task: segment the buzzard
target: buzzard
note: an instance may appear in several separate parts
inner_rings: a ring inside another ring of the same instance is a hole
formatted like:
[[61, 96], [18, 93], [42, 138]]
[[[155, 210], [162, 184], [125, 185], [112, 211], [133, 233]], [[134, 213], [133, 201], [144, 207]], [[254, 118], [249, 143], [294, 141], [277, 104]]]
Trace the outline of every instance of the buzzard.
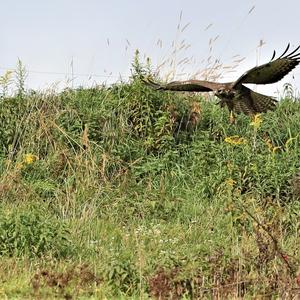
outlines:
[[269, 84], [274, 83], [280, 80], [299, 64], [300, 60], [300, 46], [299, 46], [287, 55], [290, 45], [289, 43], [287, 47], [281, 56], [274, 60], [276, 54], [275, 50], [272, 57], [268, 63], [254, 67], [245, 73], [234, 82], [226, 83], [222, 83], [207, 81], [195, 80], [179, 81], [175, 81], [165, 84], [159, 84], [148, 78], [141, 79], [148, 85], [157, 90], [185, 91], [188, 92], [208, 92], [213, 91], [220, 100], [219, 104], [223, 107], [226, 105], [231, 113], [243, 113], [247, 115], [252, 115], [274, 109], [277, 101], [273, 98], [253, 91], [243, 84]]

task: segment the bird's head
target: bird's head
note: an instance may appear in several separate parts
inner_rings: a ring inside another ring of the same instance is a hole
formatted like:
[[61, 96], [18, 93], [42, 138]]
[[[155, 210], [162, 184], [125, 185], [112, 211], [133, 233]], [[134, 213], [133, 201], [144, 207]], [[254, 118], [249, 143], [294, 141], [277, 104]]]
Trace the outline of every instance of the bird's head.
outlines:
[[230, 98], [234, 97], [234, 93], [235, 94], [233, 90], [228, 88], [221, 88], [216, 91], [215, 95], [220, 98]]

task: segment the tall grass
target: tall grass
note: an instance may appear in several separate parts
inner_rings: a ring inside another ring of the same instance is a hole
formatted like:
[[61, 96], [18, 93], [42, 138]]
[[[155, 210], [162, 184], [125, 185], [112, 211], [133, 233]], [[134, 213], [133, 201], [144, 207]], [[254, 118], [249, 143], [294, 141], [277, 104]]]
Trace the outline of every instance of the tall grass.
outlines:
[[[297, 294], [299, 283], [299, 136], [300, 106], [297, 99], [281, 99], [276, 110], [259, 116], [254, 121], [240, 114], [235, 125], [228, 124], [228, 111], [221, 109], [214, 100], [208, 102], [200, 95], [153, 91], [141, 83], [138, 73], [133, 72], [131, 82], [91, 88], [67, 89], [60, 93], [42, 92], [25, 92], [21, 83], [20, 90], [14, 97], [3, 94], [0, 104], [0, 182], [1, 210], [0, 232], [7, 234], [6, 239], [0, 238], [0, 248], [11, 244], [11, 251], [1, 251], [0, 275], [6, 277], [1, 292], [8, 297], [20, 297], [72, 297], [92, 295], [96, 298], [143, 298], [174, 299], [185, 298], [292, 297]], [[144, 70], [137, 59], [133, 70], [140, 72]], [[17, 263], [12, 262], [11, 257], [19, 259]]]

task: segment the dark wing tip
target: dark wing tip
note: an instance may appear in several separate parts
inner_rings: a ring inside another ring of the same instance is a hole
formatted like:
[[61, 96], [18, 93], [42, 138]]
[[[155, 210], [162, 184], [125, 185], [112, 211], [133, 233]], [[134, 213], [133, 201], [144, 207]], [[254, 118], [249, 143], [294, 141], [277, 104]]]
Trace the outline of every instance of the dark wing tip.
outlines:
[[300, 44], [296, 49], [287, 55], [286, 58], [293, 58], [299, 55], [300, 53], [295, 53], [299, 50], [300, 46]]
[[270, 61], [272, 61], [275, 57], [276, 53], [275, 49], [272, 56], [272, 57]]
[[[290, 43], [288, 43], [287, 48], [285, 50], [277, 59], [289, 59], [297, 61], [299, 61], [300, 57], [299, 58], [300, 54], [298, 51], [298, 53], [296, 52], [300, 49], [300, 45], [297, 47], [291, 52], [287, 54], [286, 54], [288, 51], [290, 47]], [[274, 51], [271, 61], [275, 58], [275, 51]]]
[[290, 46], [290, 43], [288, 43], [287, 47], [280, 57], [278, 58], [283, 58], [283, 57], [287, 52]]

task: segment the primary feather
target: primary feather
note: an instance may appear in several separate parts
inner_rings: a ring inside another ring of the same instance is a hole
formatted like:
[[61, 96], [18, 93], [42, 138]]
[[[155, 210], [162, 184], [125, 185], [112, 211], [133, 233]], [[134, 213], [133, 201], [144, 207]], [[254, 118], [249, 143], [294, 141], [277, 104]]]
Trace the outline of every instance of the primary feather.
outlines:
[[[296, 52], [299, 50], [300, 46], [299, 46], [293, 51], [285, 56], [284, 56], [289, 48], [289, 44], [288, 46], [282, 55], [278, 59], [274, 60], [274, 54], [270, 62], [253, 68], [248, 71], [241, 76], [233, 85], [234, 88], [240, 84], [250, 83], [257, 84], [269, 84], [274, 83], [280, 80], [285, 76], [299, 64], [300, 60], [300, 52]], [[276, 54], [276, 52], [273, 53]]]

